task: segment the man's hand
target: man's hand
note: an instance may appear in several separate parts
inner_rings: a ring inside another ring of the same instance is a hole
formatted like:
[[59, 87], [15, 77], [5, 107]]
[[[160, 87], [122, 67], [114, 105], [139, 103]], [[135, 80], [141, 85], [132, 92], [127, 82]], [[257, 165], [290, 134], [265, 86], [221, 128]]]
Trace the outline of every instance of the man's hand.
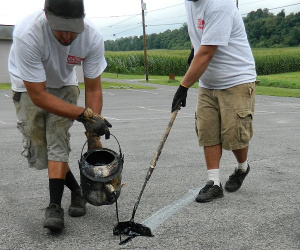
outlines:
[[91, 109], [87, 108], [86, 108], [84, 112], [80, 115], [78, 116], [77, 121], [82, 122], [85, 128], [89, 135], [91, 135], [95, 137], [105, 135], [105, 139], [109, 139], [110, 137], [110, 132], [108, 128], [112, 127], [112, 125], [104, 118], [98, 114], [94, 113]]
[[173, 113], [176, 109], [180, 109], [181, 106], [184, 107], [186, 106], [186, 101], [188, 88], [182, 85], [180, 85], [175, 94], [173, 99], [171, 111]]
[[93, 149], [97, 149], [102, 148], [102, 143], [100, 141], [100, 136], [98, 136], [92, 133], [86, 131], [85, 134], [87, 138], [88, 150]]

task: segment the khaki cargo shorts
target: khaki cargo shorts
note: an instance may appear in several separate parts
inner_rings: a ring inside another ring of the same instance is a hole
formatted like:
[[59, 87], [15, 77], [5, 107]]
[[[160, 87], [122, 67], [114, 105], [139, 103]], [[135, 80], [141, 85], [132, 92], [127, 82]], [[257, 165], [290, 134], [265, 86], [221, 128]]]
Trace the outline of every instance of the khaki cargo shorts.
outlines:
[[254, 113], [255, 101], [255, 82], [239, 85], [228, 89], [220, 90], [213, 90], [200, 87], [199, 86], [197, 107], [195, 117], [195, 126], [200, 146], [211, 146], [221, 144], [224, 149], [229, 150], [235, 150], [247, 147], [253, 134], [253, 126], [252, 122]]
[[[46, 169], [48, 166], [48, 160], [63, 162], [68, 162], [70, 150], [70, 135], [69, 130], [73, 123], [73, 120], [72, 120], [55, 115], [35, 106], [32, 102], [27, 92], [17, 93], [19, 92], [13, 92], [13, 100], [15, 105], [17, 118], [18, 118], [17, 127], [23, 136], [23, 148], [22, 155], [27, 158], [29, 167], [33, 167], [37, 169]], [[79, 95], [79, 90], [77, 86], [66, 86], [59, 89], [53, 89], [47, 88], [47, 92], [48, 92], [69, 103], [76, 105]]]

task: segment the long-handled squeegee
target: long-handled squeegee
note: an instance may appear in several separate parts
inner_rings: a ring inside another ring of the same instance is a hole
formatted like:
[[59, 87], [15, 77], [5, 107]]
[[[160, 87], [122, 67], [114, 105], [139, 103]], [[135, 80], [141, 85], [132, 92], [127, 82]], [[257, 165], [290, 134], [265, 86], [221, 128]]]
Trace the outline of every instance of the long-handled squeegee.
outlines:
[[166, 130], [163, 135], [158, 147], [152, 160], [146, 176], [145, 181], [142, 187], [142, 189], [136, 202], [134, 206], [134, 207], [131, 219], [129, 221], [121, 222], [118, 221], [113, 230], [113, 234], [115, 235], [119, 235], [124, 234], [130, 236], [125, 240], [120, 242], [120, 244], [125, 244], [132, 239], [137, 236], [147, 236], [152, 237], [153, 235], [150, 228], [142, 224], [134, 222], [134, 217], [146, 185], [152, 174], [156, 165], [156, 163], [160, 155], [167, 138], [171, 129], [178, 112], [177, 108], [172, 114]]

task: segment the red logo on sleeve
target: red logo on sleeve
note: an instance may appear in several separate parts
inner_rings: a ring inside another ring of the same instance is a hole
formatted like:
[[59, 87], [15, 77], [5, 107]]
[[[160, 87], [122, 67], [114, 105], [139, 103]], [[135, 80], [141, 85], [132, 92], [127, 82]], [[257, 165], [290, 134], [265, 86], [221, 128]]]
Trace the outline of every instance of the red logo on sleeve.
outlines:
[[83, 58], [78, 57], [74, 56], [68, 55], [67, 62], [67, 64], [77, 65], [81, 65], [80, 64], [83, 59]]
[[201, 30], [205, 29], [204, 28], [205, 21], [202, 19], [198, 19], [197, 22], [197, 28]]

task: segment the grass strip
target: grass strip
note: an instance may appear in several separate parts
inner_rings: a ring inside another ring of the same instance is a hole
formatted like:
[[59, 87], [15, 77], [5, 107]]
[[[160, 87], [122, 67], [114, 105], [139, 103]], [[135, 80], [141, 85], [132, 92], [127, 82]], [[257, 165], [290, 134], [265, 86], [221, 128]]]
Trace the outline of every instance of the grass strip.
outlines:
[[[289, 97], [293, 97], [300, 98], [300, 72], [292, 72], [290, 73], [286, 73], [278, 74], [263, 76], [258, 76], [257, 79], [261, 81], [257, 88], [256, 94], [260, 95], [275, 96]], [[122, 79], [126, 80], [139, 79], [141, 84], [129, 84], [112, 82], [102, 81], [102, 88], [105, 89], [155, 89], [154, 87], [150, 87], [142, 84], [146, 81], [144, 75], [128, 75], [112, 73], [108, 73], [104, 72], [102, 75], [102, 78], [106, 78], [122, 80]], [[168, 76], [154, 76], [150, 75], [148, 83], [174, 86], [178, 86], [182, 80], [183, 76], [175, 76], [175, 80], [170, 80]], [[4, 83], [0, 85], [0, 90], [11, 89], [11, 83]], [[84, 84], [80, 82], [79, 87], [84, 90]], [[197, 88], [197, 84], [193, 84], [193, 88]]]
[[[140, 84], [132, 84], [118, 83], [102, 81], [102, 89], [155, 89], [155, 87], [147, 86]], [[10, 90], [11, 88], [11, 84], [9, 83], [0, 83], [0, 90]], [[84, 85], [83, 83], [79, 83], [79, 87], [80, 89], [84, 89]]]

